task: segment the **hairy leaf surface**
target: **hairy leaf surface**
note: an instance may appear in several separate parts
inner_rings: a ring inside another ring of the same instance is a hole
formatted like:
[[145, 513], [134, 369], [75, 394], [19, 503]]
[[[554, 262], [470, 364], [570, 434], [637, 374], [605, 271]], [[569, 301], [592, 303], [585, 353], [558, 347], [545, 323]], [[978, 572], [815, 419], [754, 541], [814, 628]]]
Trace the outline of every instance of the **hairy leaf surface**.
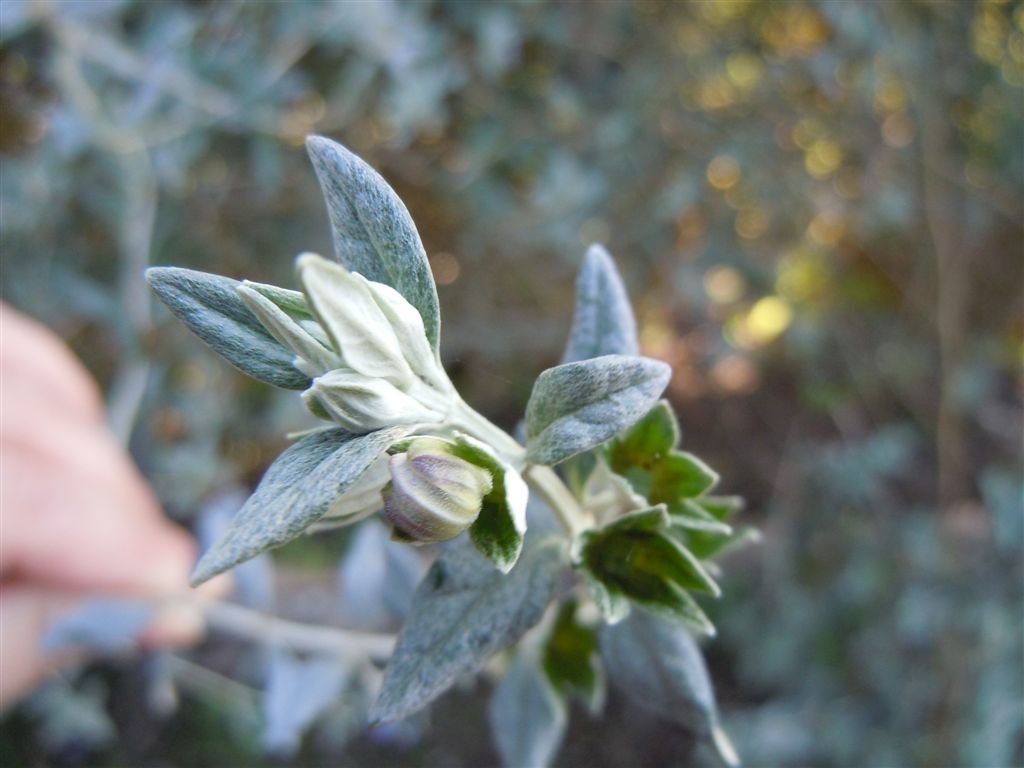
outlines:
[[665, 363], [648, 358], [608, 355], [584, 361], [565, 364], [544, 371], [536, 380], [526, 412], [528, 460], [540, 464], [554, 464], [598, 445], [634, 423], [652, 407], [669, 381], [671, 370]]
[[587, 250], [576, 285], [576, 302], [572, 327], [562, 362], [569, 363], [611, 354], [639, 355], [635, 317], [624, 284], [608, 251], [600, 245], [594, 244]]
[[309, 136], [306, 144], [324, 194], [331, 223], [337, 257], [342, 264], [366, 278], [395, 288], [421, 314], [428, 339], [436, 352], [438, 346], [440, 319], [436, 289], [425, 251], [412, 218], [397, 194], [375, 170], [340, 144], [320, 136]]
[[287, 389], [302, 390], [310, 385], [310, 377], [293, 366], [293, 353], [277, 341], [264, 327], [239, 296], [236, 290], [240, 283], [230, 278], [188, 269], [171, 267], [154, 267], [146, 271], [147, 280], [164, 304], [204, 342], [242, 372], [267, 383]]
[[567, 715], [565, 702], [556, 692], [536, 661], [526, 653], [519, 653], [494, 692], [488, 711], [489, 724], [503, 765], [507, 768], [543, 768], [550, 765], [560, 745], [566, 729]]
[[681, 626], [642, 610], [633, 610], [625, 621], [603, 628], [600, 635], [601, 652], [610, 680], [634, 704], [685, 727], [700, 739], [713, 742], [728, 765], [736, 764], [735, 755], [719, 726], [715, 699], [710, 678], [701, 651], [691, 634]]
[[314, 432], [301, 439], [280, 455], [267, 471], [254, 493], [234, 518], [225, 536], [201, 558], [192, 575], [194, 586], [268, 549], [284, 544], [300, 535], [327, 512], [331, 506], [360, 476], [367, 467], [392, 443], [408, 432], [408, 427], [394, 427], [362, 435], [352, 435], [340, 429], [331, 429]]
[[371, 721], [394, 721], [425, 706], [452, 685], [459, 676], [476, 673], [493, 654], [514, 642], [539, 621], [553, 595], [557, 576], [563, 565], [562, 545], [557, 539], [546, 539], [527, 546], [515, 568], [507, 575], [500, 573], [464, 538], [453, 544], [432, 566], [414, 596], [412, 611], [398, 639], [395, 651], [386, 670], [380, 695], [371, 711]]

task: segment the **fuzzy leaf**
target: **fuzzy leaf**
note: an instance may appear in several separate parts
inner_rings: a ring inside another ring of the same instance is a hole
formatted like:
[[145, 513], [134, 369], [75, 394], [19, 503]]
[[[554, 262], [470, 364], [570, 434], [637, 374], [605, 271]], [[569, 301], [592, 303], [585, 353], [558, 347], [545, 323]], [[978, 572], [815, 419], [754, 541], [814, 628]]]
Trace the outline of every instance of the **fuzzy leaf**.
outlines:
[[324, 194], [333, 231], [336, 254], [342, 264], [370, 280], [392, 286], [421, 314], [428, 339], [436, 353], [438, 347], [440, 320], [436, 289], [424, 248], [410, 214], [396, 193], [376, 171], [340, 144], [320, 136], [308, 136], [306, 144]]
[[309, 386], [310, 377], [293, 366], [293, 354], [270, 334], [245, 304], [236, 292], [239, 282], [226, 277], [182, 268], [168, 267], [154, 267], [146, 271], [146, 279], [165, 305], [204, 342], [242, 372], [267, 383], [287, 389], [301, 390]]
[[718, 586], [693, 554], [673, 536], [668, 513], [662, 504], [655, 508], [633, 512], [599, 529], [587, 531], [580, 537], [574, 561], [584, 569], [597, 605], [609, 623], [616, 623], [629, 613], [627, 598], [663, 615], [685, 623], [704, 633], [713, 634], [713, 628], [687, 590], [695, 590], [718, 596], [720, 592]]
[[357, 436], [338, 429], [329, 429], [307, 435], [282, 453], [269, 468], [253, 494], [234, 518], [225, 536], [201, 558], [192, 575], [192, 584], [196, 585], [271, 548], [284, 544], [300, 535], [327, 512], [331, 506], [390, 444], [408, 432], [408, 427], [395, 427]]
[[628, 355], [639, 355], [636, 323], [625, 287], [610, 255], [603, 246], [595, 244], [587, 251], [576, 285], [576, 303], [572, 327], [562, 362], [569, 363], [611, 354]]
[[528, 460], [534, 463], [552, 465], [598, 445], [634, 423], [651, 408], [669, 381], [671, 370], [665, 363], [648, 358], [608, 355], [584, 361], [565, 364], [544, 371], [536, 380], [526, 412]]
[[252, 312], [277, 341], [314, 367], [306, 372], [316, 375], [341, 366], [341, 359], [330, 346], [329, 340], [306, 306], [304, 297], [300, 294], [291, 297], [284, 293], [285, 289], [243, 281], [238, 287], [238, 294]]
[[626, 467], [617, 471], [626, 478], [635, 491], [653, 504], [665, 503], [672, 504], [681, 499], [693, 498], [701, 495], [715, 486], [719, 478], [718, 474], [699, 458], [687, 452], [674, 450], [647, 467], [639, 466]]
[[268, 681], [263, 697], [263, 706], [265, 722], [264, 747], [271, 754], [282, 757], [289, 757], [299, 750], [303, 733], [330, 707], [339, 699], [349, 674], [338, 658], [331, 656], [315, 656], [303, 659], [285, 650], [276, 650], [270, 657]]
[[505, 768], [543, 768], [550, 765], [561, 743], [567, 724], [566, 703], [556, 692], [534, 659], [520, 652], [495, 690], [488, 709], [488, 716], [492, 734]]
[[368, 519], [358, 527], [338, 571], [338, 587], [341, 617], [345, 625], [361, 629], [387, 629], [399, 625], [410, 609], [413, 594], [425, 571], [425, 564], [415, 549], [392, 540], [388, 528], [377, 519]]
[[728, 765], [737, 765], [738, 761], [719, 726], [715, 699], [709, 675], [700, 650], [690, 633], [683, 627], [641, 610], [636, 610], [623, 622], [602, 628], [600, 639], [601, 652], [610, 680], [632, 703], [685, 727], [701, 740], [713, 742]]
[[633, 426], [610, 442], [606, 455], [610, 468], [621, 474], [630, 467], [651, 467], [676, 447], [680, 437], [677, 419], [668, 401], [662, 400]]
[[563, 564], [562, 547], [557, 539], [543, 540], [527, 546], [516, 568], [506, 575], [499, 572], [464, 539], [456, 542], [434, 563], [415, 594], [411, 614], [398, 638], [396, 648], [385, 673], [381, 692], [370, 713], [372, 721], [394, 721], [422, 708], [450, 687], [458, 677], [477, 672], [493, 654], [514, 642], [539, 620], [552, 598], [558, 574]]

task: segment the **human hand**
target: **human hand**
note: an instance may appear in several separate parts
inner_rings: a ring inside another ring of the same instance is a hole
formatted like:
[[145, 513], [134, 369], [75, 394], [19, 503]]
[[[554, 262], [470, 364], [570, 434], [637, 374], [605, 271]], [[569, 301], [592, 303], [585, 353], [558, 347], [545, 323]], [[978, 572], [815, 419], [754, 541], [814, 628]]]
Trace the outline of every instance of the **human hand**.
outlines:
[[[78, 599], [93, 593], [160, 598], [186, 591], [195, 548], [190, 536], [164, 518], [152, 491], [104, 423], [102, 403], [96, 385], [62, 342], [44, 327], [0, 303], [0, 707], [26, 691], [63, 660], [45, 656], [39, 642], [53, 620], [70, 609]], [[142, 641], [159, 644], [191, 633], [176, 616], [159, 616]]]

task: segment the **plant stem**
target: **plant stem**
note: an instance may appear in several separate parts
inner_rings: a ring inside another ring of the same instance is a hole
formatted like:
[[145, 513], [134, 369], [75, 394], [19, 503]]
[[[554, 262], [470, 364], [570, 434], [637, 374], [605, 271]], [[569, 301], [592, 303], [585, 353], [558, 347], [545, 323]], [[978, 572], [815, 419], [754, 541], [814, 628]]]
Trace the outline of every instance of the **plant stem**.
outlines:
[[520, 472], [526, 463], [526, 450], [510, 435], [460, 399], [458, 399], [453, 407], [451, 415], [454, 426], [489, 445], [494, 449], [507, 461]]
[[373, 633], [312, 625], [288, 621], [233, 603], [217, 601], [204, 601], [200, 607], [208, 626], [249, 640], [281, 644], [297, 651], [315, 653], [329, 653], [338, 655], [367, 657], [379, 661], [387, 660], [393, 650], [395, 638], [392, 634]]
[[575, 539], [577, 535], [592, 524], [588, 514], [580, 505], [572, 493], [551, 467], [540, 465], [528, 465], [523, 474], [524, 478], [533, 489], [537, 491], [550, 508], [570, 538]]

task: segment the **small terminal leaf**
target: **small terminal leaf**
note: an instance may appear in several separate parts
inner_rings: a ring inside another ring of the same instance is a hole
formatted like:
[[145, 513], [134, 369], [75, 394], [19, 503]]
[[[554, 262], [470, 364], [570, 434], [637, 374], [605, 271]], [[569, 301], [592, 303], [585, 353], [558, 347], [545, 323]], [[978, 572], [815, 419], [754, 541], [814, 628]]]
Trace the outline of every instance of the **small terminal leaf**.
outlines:
[[146, 271], [147, 281], [165, 305], [203, 341], [241, 371], [257, 379], [282, 388], [300, 390], [309, 387], [310, 377], [293, 366], [293, 354], [269, 333], [241, 299], [236, 290], [240, 283], [227, 277], [181, 268], [169, 267], [153, 267]]
[[642, 610], [634, 610], [624, 622], [602, 628], [600, 639], [601, 652], [610, 680], [632, 703], [685, 727], [702, 741], [712, 742], [727, 765], [737, 765], [738, 761], [719, 725], [714, 695], [709, 675], [700, 650], [690, 633], [683, 627]]
[[235, 517], [223, 538], [202, 556], [193, 573], [191, 582], [196, 585], [271, 548], [284, 544], [299, 536], [328, 512], [331, 507], [389, 445], [409, 432], [407, 427], [394, 427], [358, 436], [336, 429], [323, 430], [307, 435], [282, 453], [269, 468], [253, 494]]
[[717, 585], [695, 556], [672, 535], [669, 516], [664, 504], [653, 508], [630, 513], [599, 529], [587, 531], [580, 538], [575, 561], [586, 570], [598, 606], [611, 624], [627, 614], [621, 598], [628, 598], [664, 615], [689, 624], [699, 631], [712, 634], [714, 630], [687, 590], [705, 592], [717, 597], [721, 593]]
[[564, 697], [574, 693], [579, 695], [593, 714], [600, 713], [605, 697], [605, 680], [598, 654], [598, 640], [595, 630], [577, 620], [577, 602], [569, 599], [562, 607], [544, 647], [543, 667], [550, 681]]
[[677, 418], [668, 402], [662, 399], [638, 422], [609, 443], [606, 455], [609, 464], [615, 471], [620, 473], [631, 466], [650, 467], [673, 450], [679, 441], [680, 436]]
[[569, 363], [610, 354], [639, 355], [636, 324], [631, 305], [621, 278], [610, 255], [602, 245], [593, 244], [587, 251], [576, 285], [576, 303], [571, 332], [562, 362]]
[[669, 381], [671, 370], [665, 363], [648, 358], [608, 355], [584, 361], [565, 364], [544, 371], [537, 379], [526, 412], [528, 460], [534, 463], [551, 465], [595, 447], [634, 423], [650, 409]]
[[561, 743], [567, 724], [566, 702], [558, 695], [534, 658], [528, 652], [519, 652], [495, 691], [488, 710], [490, 726], [504, 768], [545, 768], [550, 765]]
[[323, 191], [331, 223], [337, 259], [349, 269], [370, 280], [392, 286], [421, 314], [427, 337], [436, 352], [438, 346], [440, 319], [436, 289], [425, 251], [411, 216], [397, 194], [375, 170], [340, 144], [321, 136], [308, 136], [306, 145]]
[[528, 544], [517, 566], [507, 575], [499, 572], [464, 539], [455, 541], [430, 569], [414, 596], [412, 610], [400, 635], [393, 655], [385, 672], [381, 694], [369, 713], [371, 720], [380, 722], [397, 720], [422, 708], [450, 687], [459, 676], [476, 673], [493, 654], [514, 642], [539, 621], [552, 598], [558, 574], [563, 564], [562, 544], [553, 538]]

